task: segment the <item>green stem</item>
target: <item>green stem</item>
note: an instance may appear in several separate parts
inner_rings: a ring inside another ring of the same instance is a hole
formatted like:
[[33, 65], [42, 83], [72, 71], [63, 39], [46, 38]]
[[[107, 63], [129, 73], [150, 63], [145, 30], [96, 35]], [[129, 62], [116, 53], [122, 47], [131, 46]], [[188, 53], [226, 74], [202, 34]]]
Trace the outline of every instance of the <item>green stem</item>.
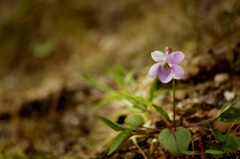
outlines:
[[173, 86], [173, 120], [172, 124], [175, 129], [175, 119], [176, 113], [175, 100], [175, 80], [174, 79], [172, 80]]

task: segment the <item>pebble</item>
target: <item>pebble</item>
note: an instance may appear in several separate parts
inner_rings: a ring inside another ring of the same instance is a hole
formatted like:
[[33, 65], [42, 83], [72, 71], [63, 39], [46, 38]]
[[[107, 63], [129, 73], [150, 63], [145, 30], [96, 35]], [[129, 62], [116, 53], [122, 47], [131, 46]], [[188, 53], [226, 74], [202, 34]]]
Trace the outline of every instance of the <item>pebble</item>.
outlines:
[[225, 91], [224, 94], [225, 99], [228, 101], [229, 101], [235, 98], [235, 93], [230, 91]]
[[216, 74], [214, 77], [214, 82], [216, 86], [218, 86], [224, 83], [229, 80], [229, 74], [225, 73], [218, 73], [220, 74]]

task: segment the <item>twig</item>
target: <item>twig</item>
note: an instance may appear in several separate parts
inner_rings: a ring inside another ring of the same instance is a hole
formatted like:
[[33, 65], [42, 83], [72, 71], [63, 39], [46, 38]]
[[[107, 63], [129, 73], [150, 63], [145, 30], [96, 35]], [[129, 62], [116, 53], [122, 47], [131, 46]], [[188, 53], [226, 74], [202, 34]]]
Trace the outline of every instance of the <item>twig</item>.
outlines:
[[142, 155], [143, 155], [144, 159], [148, 159], [144, 152], [143, 151], [139, 146], [136, 139], [136, 136], [133, 136], [131, 139], [136, 146], [139, 150]]
[[148, 158], [151, 159], [154, 153], [159, 145], [159, 142], [157, 142], [157, 143], [153, 150], [149, 156]]

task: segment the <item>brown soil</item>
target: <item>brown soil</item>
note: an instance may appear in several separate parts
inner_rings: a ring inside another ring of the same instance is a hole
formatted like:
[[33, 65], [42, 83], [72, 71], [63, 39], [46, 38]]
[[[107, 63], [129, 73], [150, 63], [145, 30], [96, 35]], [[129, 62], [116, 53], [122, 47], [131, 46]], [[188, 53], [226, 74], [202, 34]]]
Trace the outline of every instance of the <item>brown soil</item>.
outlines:
[[[103, 2], [87, 1], [79, 3], [74, 0], [66, 1], [13, 0], [15, 1], [0, 1], [0, 73], [1, 77], [0, 84], [0, 158], [59, 158], [102, 159], [109, 158], [122, 159], [138, 159], [143, 158], [138, 149], [131, 143], [110, 156], [107, 156], [108, 149], [116, 133], [96, 119], [100, 115], [116, 121], [129, 114], [125, 108], [117, 103], [111, 103], [99, 108], [95, 107], [96, 103], [103, 98], [105, 94], [85, 81], [80, 74], [88, 74], [99, 80], [112, 86], [116, 87], [103, 67], [113, 67], [118, 63], [130, 70], [137, 69], [136, 78], [141, 91], [146, 92], [152, 83], [146, 75], [151, 64], [150, 53], [155, 50], [163, 50], [166, 44], [172, 46], [173, 50], [181, 50], [186, 54], [186, 58], [182, 66], [186, 72], [185, 80], [177, 81], [177, 86], [187, 88], [177, 92], [177, 106], [181, 109], [193, 107], [198, 109], [198, 115], [188, 118], [189, 121], [202, 120], [215, 113], [222, 106], [237, 101], [235, 106], [240, 108], [239, 100], [240, 96], [240, 58], [239, 23], [240, 15], [238, 2], [234, 7], [235, 0], [210, 2], [206, 0], [199, 2], [191, 2], [184, 0], [174, 3], [162, 1], [142, 2], [134, 0], [114, 2], [108, 0]], [[162, 146], [152, 142], [153, 137], [139, 139], [138, 143], [149, 158], [173, 158]], [[163, 96], [156, 103], [167, 109], [170, 113], [171, 93]], [[229, 126], [216, 123], [211, 126], [225, 132]], [[224, 155], [223, 158], [233, 158], [240, 155], [238, 151]], [[201, 157], [211, 158], [210, 154]], [[202, 138], [209, 141], [205, 134]], [[239, 129], [235, 135], [240, 135]], [[172, 87], [167, 83], [166, 87]], [[233, 20], [228, 21], [229, 17]]]

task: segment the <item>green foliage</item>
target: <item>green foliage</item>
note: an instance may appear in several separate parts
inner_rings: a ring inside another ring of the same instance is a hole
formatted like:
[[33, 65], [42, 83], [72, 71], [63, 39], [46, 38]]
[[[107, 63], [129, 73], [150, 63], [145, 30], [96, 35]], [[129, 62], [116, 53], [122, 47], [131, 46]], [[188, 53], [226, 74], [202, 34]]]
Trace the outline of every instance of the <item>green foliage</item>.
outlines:
[[[221, 155], [225, 153], [224, 152], [220, 150], [217, 149], [219, 148], [211, 147], [211, 149], [205, 151], [205, 153], [207, 153], [212, 154], [216, 156], [217, 155]], [[221, 156], [219, 156], [219, 157], [220, 157]]]
[[185, 110], [183, 115], [186, 116], [190, 116], [196, 113], [197, 111], [197, 109], [195, 108], [189, 108]]
[[156, 77], [150, 89], [148, 95], [149, 93], [149, 99], [147, 99], [151, 102], [155, 96], [154, 94], [157, 90], [157, 85], [159, 81]]
[[232, 106], [236, 105], [235, 104], [234, 102], [233, 104], [225, 105], [227, 106], [222, 106], [218, 113], [217, 118], [222, 121], [227, 122], [233, 122], [240, 121], [240, 115], [239, 117], [240, 111], [240, 109]]
[[83, 75], [84, 79], [94, 86], [101, 90], [105, 92], [108, 92], [114, 90], [112, 88], [104, 84], [103, 84], [97, 80], [87, 75]]
[[37, 57], [39, 58], [43, 58], [48, 56], [52, 53], [53, 49], [53, 44], [49, 41], [38, 41], [34, 43], [32, 47], [32, 54]]
[[129, 139], [130, 136], [131, 138], [132, 134], [132, 130], [130, 129], [126, 130], [124, 130], [117, 136], [112, 144], [108, 153], [109, 156], [111, 154], [116, 150]]
[[168, 120], [170, 120], [168, 115], [162, 108], [158, 106], [153, 104], [153, 106], [162, 116], [163, 117]]
[[240, 147], [240, 137], [233, 137], [238, 146], [239, 149]]
[[[126, 126], [127, 124], [129, 128], [125, 127], [113, 122], [106, 118], [101, 116], [98, 116], [98, 119], [107, 125], [111, 128], [116, 131], [121, 131], [120, 133], [115, 139], [110, 148], [108, 155], [112, 153], [116, 150], [123, 144], [127, 141], [129, 137], [130, 137], [134, 134], [136, 134], [136, 132], [137, 128], [142, 126], [144, 123], [144, 118], [140, 115], [136, 115], [131, 117], [126, 121]], [[134, 129], [134, 133], [133, 131]]]
[[118, 64], [114, 70], [106, 69], [110, 76], [120, 89], [116, 90], [101, 82], [100, 82], [93, 78], [87, 75], [83, 75], [83, 78], [87, 81], [94, 86], [98, 88], [106, 93], [106, 97], [100, 101], [97, 105], [98, 107], [103, 105], [112, 101], [118, 101], [132, 112], [137, 113], [146, 109], [149, 104], [149, 101], [141, 96], [137, 95], [138, 90], [136, 81], [134, 77], [134, 71], [129, 71], [119, 65]]
[[[102, 83], [87, 75], [82, 76], [90, 83], [101, 90], [106, 93], [105, 98], [100, 101], [97, 106], [103, 105], [112, 101], [118, 101], [128, 109], [134, 114], [141, 112], [149, 113], [147, 115], [155, 114], [149, 106], [152, 105], [155, 110], [163, 117], [165, 122], [170, 122], [166, 125], [171, 127], [171, 122], [168, 113], [166, 112], [159, 106], [152, 104], [152, 101], [155, 97], [156, 93], [169, 93], [173, 89], [166, 89], [157, 91], [158, 80], [156, 78], [153, 84], [148, 93], [148, 100], [139, 95], [138, 89], [136, 81], [134, 77], [134, 71], [128, 71], [124, 68], [119, 65], [118, 64], [114, 70], [107, 69], [107, 71], [114, 81], [118, 87], [118, 89], [115, 89], [103, 83]], [[129, 117], [125, 123], [126, 127], [113, 122], [106, 118], [99, 116], [98, 119], [107, 125], [114, 130], [120, 132], [113, 142], [110, 148], [108, 155], [112, 154], [115, 151], [124, 145], [124, 144], [131, 136], [140, 134], [144, 134], [148, 135], [152, 133], [152, 135], [156, 135], [159, 131], [158, 129], [147, 128], [143, 126], [144, 124], [144, 120], [143, 116], [139, 115], [135, 115]], [[189, 130], [181, 126], [175, 128], [171, 128], [172, 130], [168, 128], [163, 129], [158, 135], [158, 140], [162, 146], [166, 148], [172, 155], [176, 157], [180, 157], [186, 155], [199, 155], [197, 152], [188, 150], [189, 145], [191, 138], [191, 134]], [[215, 157], [219, 157], [224, 154], [229, 152], [233, 152], [240, 148], [240, 137], [232, 136], [228, 134], [223, 134], [218, 130], [214, 128], [213, 134], [220, 143], [215, 145], [213, 144], [209, 146], [205, 153], [209, 153]], [[214, 120], [218, 119], [225, 122], [233, 122], [240, 121], [240, 109], [233, 107], [235, 103], [233, 103], [222, 107], [219, 111], [216, 118], [212, 119]], [[191, 116], [197, 112], [197, 108], [190, 108], [185, 110], [182, 117]]]
[[[217, 158], [226, 153], [233, 152], [240, 148], [240, 137], [233, 136], [228, 134], [224, 135], [217, 129], [214, 129], [213, 131], [214, 135], [216, 138], [220, 143], [221, 144], [214, 144], [210, 145], [208, 150], [205, 151], [205, 153], [209, 153], [213, 155], [216, 159]], [[235, 128], [234, 132], [236, 130]]]
[[212, 154], [212, 155], [214, 158], [218, 158], [224, 154], [224, 153], [221, 148], [222, 147], [219, 147], [215, 145], [210, 145], [208, 150], [205, 151], [205, 153], [207, 153]]
[[222, 147], [223, 148], [223, 152], [227, 153], [230, 152], [234, 152], [239, 148], [240, 148], [237, 143], [236, 141], [239, 141], [239, 137], [233, 136], [224, 135], [223, 138], [224, 136], [224, 141], [223, 141], [224, 143]]
[[147, 105], [148, 105], [148, 101], [144, 98], [140, 96], [133, 95], [129, 93], [116, 93], [116, 94], [120, 99], [129, 101], [129, 102], [133, 104], [134, 107], [142, 110], [146, 109]]
[[113, 69], [108, 69], [111, 67], [105, 67], [108, 73], [113, 80], [119, 87], [120, 89], [124, 91], [129, 92], [129, 90], [136, 91], [137, 89], [137, 85], [136, 81], [134, 77], [135, 73], [135, 71], [130, 71], [126, 69], [120, 65], [115, 65], [117, 66]]
[[219, 117], [225, 112], [230, 109], [233, 105], [234, 104], [229, 104], [231, 105], [222, 106], [219, 111], [217, 117]]
[[127, 125], [133, 128], [136, 128], [142, 126], [144, 123], [144, 118], [140, 115], [134, 115], [136, 116], [131, 116], [126, 122]]
[[98, 116], [98, 119], [107, 125], [111, 128], [116, 131], [123, 131], [129, 129], [118, 124], [113, 122], [106, 118], [101, 116]]
[[240, 111], [240, 109], [239, 108], [231, 107], [229, 109], [220, 115], [219, 120], [226, 122], [231, 122], [240, 121], [240, 115], [239, 117]]
[[182, 151], [186, 151], [188, 148], [189, 142], [190, 144], [191, 135], [190, 131], [185, 128], [181, 127], [177, 127], [176, 130], [172, 130], [171, 132], [168, 128], [163, 129], [159, 135], [158, 138], [158, 140], [173, 156], [177, 157], [184, 156], [184, 152], [183, 154]]
[[223, 142], [224, 139], [222, 134], [218, 129], [214, 129], [213, 131], [216, 138], [219, 142]]
[[194, 151], [184, 151], [182, 150], [181, 152], [186, 155], [195, 155], [197, 153]]
[[19, 145], [14, 147], [10, 150], [8, 151], [7, 151], [3, 154], [5, 158], [16, 158], [23, 159], [27, 158], [27, 156], [24, 152], [24, 149], [20, 146]]
[[117, 64], [116, 69], [112, 70], [108, 68], [110, 67], [106, 67], [106, 69], [109, 74], [115, 82], [122, 90], [126, 90], [127, 88], [125, 84], [124, 74], [125, 70], [124, 72], [122, 66], [121, 68], [119, 64], [118, 66]]

